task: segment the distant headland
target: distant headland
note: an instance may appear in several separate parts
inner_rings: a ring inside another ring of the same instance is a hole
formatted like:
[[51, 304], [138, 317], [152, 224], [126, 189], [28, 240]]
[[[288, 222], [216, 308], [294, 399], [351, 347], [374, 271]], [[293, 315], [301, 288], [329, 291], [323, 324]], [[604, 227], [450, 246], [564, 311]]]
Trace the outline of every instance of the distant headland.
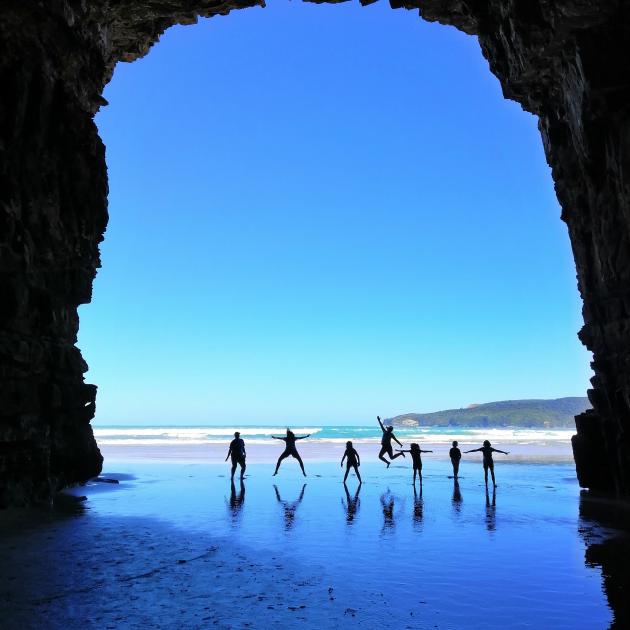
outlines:
[[436, 426], [477, 427], [575, 428], [574, 416], [592, 407], [587, 397], [566, 397], [555, 399], [534, 399], [499, 401], [481, 404], [472, 404], [465, 408], [447, 410], [430, 413], [409, 413], [390, 418], [386, 421], [396, 427]]

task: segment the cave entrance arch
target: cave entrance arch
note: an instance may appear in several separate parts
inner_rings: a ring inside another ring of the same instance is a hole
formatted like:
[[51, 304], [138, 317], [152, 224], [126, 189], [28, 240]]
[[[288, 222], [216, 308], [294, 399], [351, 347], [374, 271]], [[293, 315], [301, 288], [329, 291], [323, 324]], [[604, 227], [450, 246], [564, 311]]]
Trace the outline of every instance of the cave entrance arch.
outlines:
[[[3, 7], [0, 26], [0, 73], [8, 96], [0, 114], [0, 261], [0, 367], [3, 373], [0, 448], [0, 502], [18, 504], [47, 499], [57, 488], [98, 474], [102, 461], [89, 425], [95, 409], [96, 387], [84, 383], [85, 364], [75, 344], [78, 327], [77, 307], [91, 300], [92, 280], [100, 263], [98, 247], [107, 224], [107, 180], [104, 150], [92, 118], [103, 101], [101, 94], [118, 61], [131, 61], [145, 54], [167, 27], [262, 4], [262, 0], [230, 0], [224, 3], [171, 0], [157, 4], [146, 1], [105, 4], [60, 2], [48, 7], [12, 0]], [[391, 0], [392, 8], [419, 9], [422, 18], [447, 24], [476, 36], [506, 96], [539, 117], [539, 127], [574, 252], [585, 323], [579, 337], [593, 354], [593, 389], [588, 392], [594, 409], [577, 417], [574, 447], [578, 476], [582, 486], [629, 495], [630, 465], [627, 430], [630, 419], [630, 237], [629, 188], [624, 175], [629, 163], [630, 114], [625, 106], [630, 70], [625, 61], [629, 11], [615, 2], [589, 3], [508, 0], [474, 3], [461, 0]]]

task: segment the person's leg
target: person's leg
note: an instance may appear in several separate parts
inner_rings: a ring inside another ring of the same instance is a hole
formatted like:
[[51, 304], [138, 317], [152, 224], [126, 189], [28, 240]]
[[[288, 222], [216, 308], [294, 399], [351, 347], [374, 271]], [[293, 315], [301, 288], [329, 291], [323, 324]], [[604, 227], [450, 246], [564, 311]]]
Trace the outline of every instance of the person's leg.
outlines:
[[417, 472], [415, 468], [413, 470], [413, 483], [415, 489], [416, 478]]
[[237, 465], [237, 461], [233, 459], [232, 458], [231, 469], [231, 479], [233, 480]]
[[359, 472], [359, 469], [357, 465], [355, 465], [354, 468], [355, 472], [360, 484], [362, 483], [361, 476]]
[[295, 459], [297, 459], [303, 474], [306, 478], [306, 475], [303, 462], [298, 452], [294, 451], [292, 454]]
[[393, 450], [391, 446], [390, 447], [388, 453], [390, 457], [391, 460], [393, 460], [398, 457], [403, 456], [404, 458], [405, 454], [401, 452], [394, 454], [393, 455]]
[[384, 447], [380, 450], [378, 458], [385, 463], [386, 463], [388, 468], [389, 468], [390, 464], [390, 462], [382, 456], [387, 452], [387, 449]]
[[458, 474], [460, 462], [459, 460], [455, 460], [454, 465], [454, 477], [457, 478], [458, 476]]
[[245, 473], [246, 467], [246, 462], [244, 459], [240, 461], [241, 472], [240, 476], [242, 480], [243, 478]]
[[277, 475], [281, 462], [289, 455], [285, 450], [280, 456], [277, 461], [276, 468], [273, 476]]
[[350, 469], [350, 465], [347, 465], [343, 481], [345, 485], [349, 474]]
[[422, 467], [418, 468], [418, 473], [419, 483], [422, 488], [422, 481], [423, 483], [422, 476]]
[[490, 469], [493, 486], [497, 487], [496, 486], [495, 475], [494, 471], [494, 467], [492, 466], [491, 465]]
[[488, 482], [488, 466], [484, 464], [483, 469], [484, 467], [484, 474], [485, 484], [487, 488]]

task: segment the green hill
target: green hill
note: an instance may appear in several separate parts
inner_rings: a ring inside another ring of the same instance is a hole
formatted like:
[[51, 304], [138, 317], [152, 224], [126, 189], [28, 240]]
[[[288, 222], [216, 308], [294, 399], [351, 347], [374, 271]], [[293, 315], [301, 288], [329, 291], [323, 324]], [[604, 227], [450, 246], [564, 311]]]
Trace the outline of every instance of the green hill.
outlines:
[[441, 411], [426, 414], [412, 413], [401, 415], [389, 419], [386, 421], [396, 427], [435, 426], [488, 427], [538, 427], [575, 428], [574, 416], [590, 408], [590, 403], [586, 397], [569, 397], [549, 400], [541, 399], [502, 401], [475, 405], [465, 408]]

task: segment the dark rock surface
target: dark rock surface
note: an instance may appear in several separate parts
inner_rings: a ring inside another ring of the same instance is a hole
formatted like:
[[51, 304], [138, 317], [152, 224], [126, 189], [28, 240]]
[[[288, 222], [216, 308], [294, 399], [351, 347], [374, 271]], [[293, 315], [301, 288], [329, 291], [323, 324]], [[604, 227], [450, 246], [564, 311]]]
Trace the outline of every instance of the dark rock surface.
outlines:
[[[89, 423], [94, 414], [95, 387], [84, 383], [85, 364], [75, 344], [78, 324], [77, 307], [91, 299], [91, 284], [99, 264], [98, 246], [107, 224], [107, 180], [104, 150], [92, 118], [103, 102], [101, 93], [118, 61], [131, 61], [145, 54], [165, 29], [176, 23], [191, 24], [200, 16], [224, 15], [235, 9], [264, 4], [261, 0], [210, 1], [206, 0], [51, 0], [44, 2], [4, 0], [0, 8], [0, 73], [2, 89], [0, 133], [0, 502], [16, 504], [46, 499], [60, 486], [97, 475], [102, 463]], [[500, 79], [505, 95], [539, 117], [540, 130], [573, 247], [585, 323], [579, 337], [593, 353], [593, 389], [588, 392], [594, 410], [580, 416], [574, 443], [579, 482], [592, 489], [630, 496], [630, 462], [628, 436], [630, 425], [630, 196], [630, 66], [627, 62], [627, 42], [630, 38], [630, 9], [620, 0], [391, 0], [392, 7], [418, 8], [425, 19], [451, 25], [478, 37], [492, 72]]]

